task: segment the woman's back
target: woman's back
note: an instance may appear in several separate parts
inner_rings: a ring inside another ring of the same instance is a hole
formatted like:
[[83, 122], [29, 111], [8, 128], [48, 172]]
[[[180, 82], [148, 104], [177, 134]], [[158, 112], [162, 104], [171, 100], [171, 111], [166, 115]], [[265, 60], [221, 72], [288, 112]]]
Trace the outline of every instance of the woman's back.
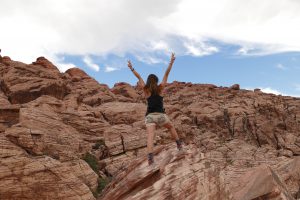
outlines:
[[147, 101], [148, 105], [146, 115], [149, 115], [147, 114], [157, 112], [161, 113], [165, 113], [165, 110], [163, 106], [163, 97], [157, 94], [153, 95], [152, 95], [147, 98]]

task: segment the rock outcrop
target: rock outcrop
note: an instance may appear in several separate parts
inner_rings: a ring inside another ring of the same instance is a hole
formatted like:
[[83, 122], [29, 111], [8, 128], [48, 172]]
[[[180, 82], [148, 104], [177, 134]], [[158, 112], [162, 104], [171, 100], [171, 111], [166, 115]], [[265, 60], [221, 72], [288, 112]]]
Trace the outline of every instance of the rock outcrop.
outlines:
[[254, 200], [265, 199], [300, 199], [300, 98], [262, 93], [260, 90], [251, 91], [241, 89], [238, 84], [228, 87], [219, 87], [209, 84], [197, 84], [178, 82], [168, 83], [163, 93], [166, 112], [185, 144], [183, 152], [178, 152], [175, 143], [166, 129], [156, 129], [154, 165], [149, 167], [146, 158], [146, 143], [147, 135], [144, 120], [146, 105], [141, 88], [124, 83], [117, 83], [110, 89], [106, 84], [100, 84], [79, 68], [73, 68], [61, 73], [47, 58], [41, 57], [29, 65], [14, 61], [4, 55], [0, 65], [0, 199], [126, 199], [214, 199]]
[[[0, 189], [1, 199], [95, 199], [88, 185], [91, 184], [91, 189], [97, 187], [97, 175], [89, 167], [87, 163], [81, 160], [73, 160], [71, 164], [67, 163], [63, 163], [46, 155], [32, 157], [22, 148], [9, 141], [2, 133], [0, 136], [0, 149], [1, 147], [0, 162]], [[73, 170], [80, 167], [80, 170]], [[89, 180], [85, 180], [89, 177]]]
[[14, 104], [20, 104], [29, 102], [43, 95], [49, 95], [57, 98], [62, 99], [68, 94], [70, 89], [66, 86], [65, 82], [62, 80], [62, 76], [57, 68], [50, 62], [44, 58], [38, 58], [37, 61], [30, 65], [27, 65], [23, 63], [14, 61], [4, 57], [2, 61], [6, 64], [0, 68], [0, 74], [1, 78], [0, 87], [7, 97], [8, 101]]
[[82, 103], [86, 105], [93, 106], [97, 106], [103, 104], [101, 103], [109, 102], [113, 101], [115, 99], [115, 95], [111, 92], [108, 86], [104, 84], [100, 84], [95, 80], [88, 76], [85, 72], [78, 68], [72, 68], [67, 70], [63, 76], [64, 79], [68, 87], [71, 91], [70, 94], [65, 97], [65, 101], [67, 101], [69, 105], [69, 106], [73, 106], [78, 107], [78, 105]]

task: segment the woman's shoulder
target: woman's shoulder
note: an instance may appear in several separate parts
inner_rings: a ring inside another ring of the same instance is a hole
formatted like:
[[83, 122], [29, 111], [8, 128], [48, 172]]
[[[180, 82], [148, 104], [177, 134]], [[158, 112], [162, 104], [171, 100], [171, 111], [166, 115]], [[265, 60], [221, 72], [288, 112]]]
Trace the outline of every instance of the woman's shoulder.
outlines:
[[165, 86], [161, 83], [158, 85], [159, 89], [159, 93], [157, 93], [161, 96], [163, 96], [163, 91]]
[[149, 98], [151, 95], [151, 93], [146, 89], [142, 90], [144, 91], [144, 94], [145, 98]]

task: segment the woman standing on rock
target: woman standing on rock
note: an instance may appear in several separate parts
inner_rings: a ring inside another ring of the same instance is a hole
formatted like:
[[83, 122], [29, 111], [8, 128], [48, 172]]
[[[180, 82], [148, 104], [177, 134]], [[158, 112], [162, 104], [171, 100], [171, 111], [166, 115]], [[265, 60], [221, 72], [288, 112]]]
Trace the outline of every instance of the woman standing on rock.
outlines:
[[173, 125], [166, 114], [165, 115], [165, 110], [163, 106], [163, 98], [161, 95], [164, 88], [167, 83], [168, 76], [175, 60], [175, 56], [173, 52], [172, 54], [169, 65], [164, 75], [162, 82], [158, 85], [158, 77], [152, 73], [148, 76], [146, 84], [141, 77], [135, 70], [132, 66], [131, 62], [128, 60], [128, 66], [135, 76], [138, 78], [140, 87], [143, 87], [144, 94], [147, 99], [147, 110], [145, 118], [145, 122], [148, 135], [147, 139], [148, 161], [149, 165], [154, 164], [153, 153], [153, 142], [155, 133], [156, 126], [163, 127], [167, 128], [176, 142], [178, 150], [182, 150], [182, 143], [179, 139], [178, 135]]

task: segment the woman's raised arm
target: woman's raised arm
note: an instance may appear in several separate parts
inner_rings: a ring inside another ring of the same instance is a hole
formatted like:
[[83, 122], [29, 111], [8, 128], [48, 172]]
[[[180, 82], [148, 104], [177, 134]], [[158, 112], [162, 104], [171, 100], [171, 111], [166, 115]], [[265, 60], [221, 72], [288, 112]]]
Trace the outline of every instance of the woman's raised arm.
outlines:
[[131, 63], [129, 59], [128, 62], [128, 66], [129, 68], [138, 79], [139, 81], [140, 86], [143, 87], [145, 86], [145, 84], [143, 80], [139, 74], [140, 73], [136, 72], [134, 68], [133, 68]]
[[162, 81], [161, 84], [163, 86], [165, 86], [167, 82], [168, 76], [172, 68], [173, 64], [175, 60], [175, 55], [176, 54], [172, 53], [169, 65], [166, 71]]

